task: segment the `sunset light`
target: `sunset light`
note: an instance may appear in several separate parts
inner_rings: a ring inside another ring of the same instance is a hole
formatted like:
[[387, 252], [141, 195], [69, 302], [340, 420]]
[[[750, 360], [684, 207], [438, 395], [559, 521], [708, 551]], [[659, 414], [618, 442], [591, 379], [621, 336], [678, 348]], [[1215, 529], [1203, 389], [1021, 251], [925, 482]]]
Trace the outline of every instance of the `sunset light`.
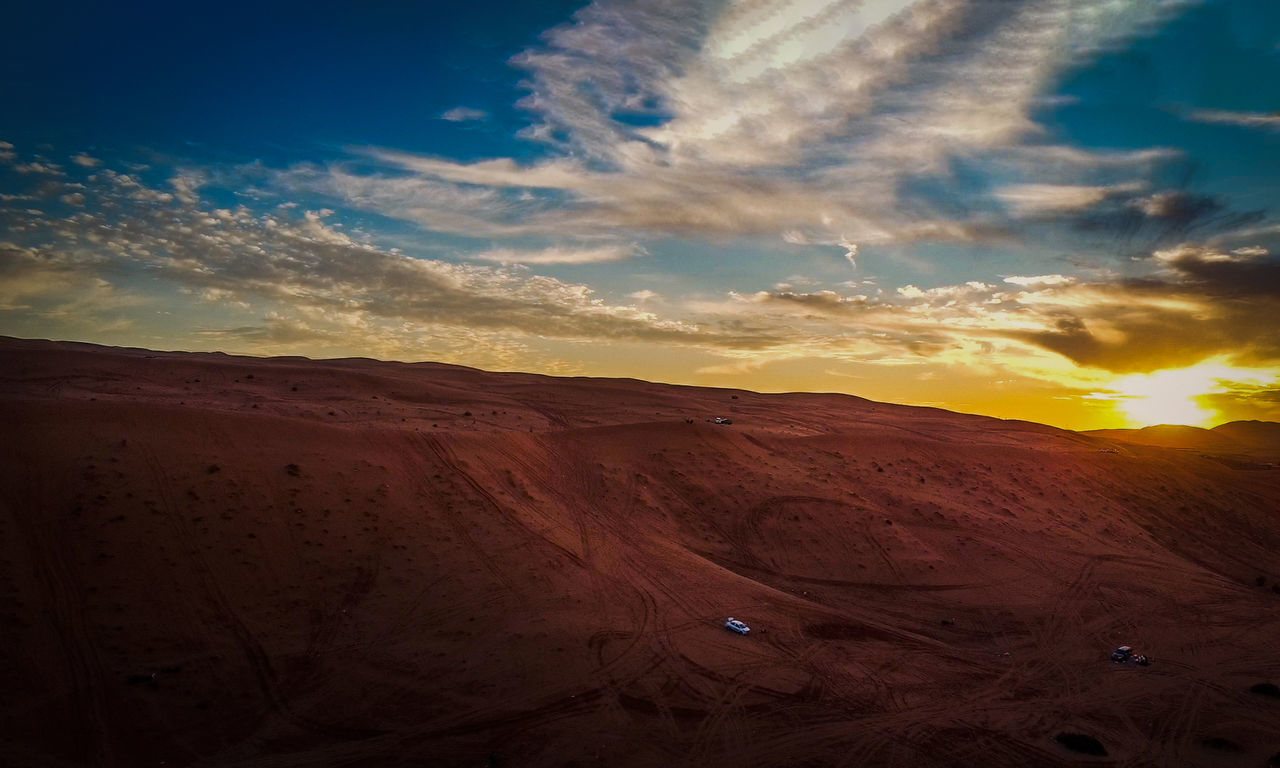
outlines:
[[0, 765], [72, 768], [287, 765], [598, 767], [912, 766], [1261, 765], [1280, 747], [1280, 329], [1280, 0], [219, 0], [56, 1], [6, 4], [0, 40]]
[[[431, 3], [343, 4], [342, 12], [219, 11], [216, 30], [163, 4], [90, 4], [89, 16], [30, 4], [0, 32], [0, 171], [0, 335], [161, 349], [322, 358], [365, 357], [774, 392], [834, 392], [1086, 430], [1150, 423], [1280, 419], [1276, 386], [1224, 390], [1203, 361], [1244, 369], [1280, 369], [1274, 326], [1279, 286], [1280, 70], [1272, 2], [1153, 0], [746, 0], [481, 2], [479, 6]], [[50, 59], [45, 31], [67, 24], [70, 44]], [[197, 28], [218, 47], [192, 51], [183, 42]]]
[[1147, 374], [1135, 374], [1118, 379], [1111, 384], [1118, 405], [1134, 426], [1140, 427], [1161, 424], [1170, 424], [1208, 427], [1223, 420], [1220, 412], [1203, 401], [1209, 396], [1228, 391], [1233, 385], [1240, 384], [1259, 386], [1268, 378], [1274, 380], [1276, 375], [1210, 362], [1187, 368], [1162, 370]]

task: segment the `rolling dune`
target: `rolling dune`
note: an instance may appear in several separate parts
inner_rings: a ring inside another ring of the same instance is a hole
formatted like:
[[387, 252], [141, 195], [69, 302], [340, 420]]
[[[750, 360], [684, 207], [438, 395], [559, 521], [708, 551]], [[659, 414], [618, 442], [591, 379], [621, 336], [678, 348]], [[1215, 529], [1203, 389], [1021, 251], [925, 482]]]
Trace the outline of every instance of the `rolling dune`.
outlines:
[[[805, 766], [1266, 765], [1280, 749], [1280, 471], [1266, 461], [1268, 426], [1221, 430], [1194, 452], [957, 413], [820, 394], [775, 394], [493, 372], [443, 365], [173, 353], [8, 339], [0, 341], [0, 414], [5, 425], [0, 480], [0, 764], [30, 766]], [[1126, 643], [1151, 656], [1151, 667], [1109, 663], [1109, 650]], [[1090, 756], [1066, 733], [1092, 737], [1107, 756]], [[752, 626], [746, 637], [724, 631], [728, 615]]]

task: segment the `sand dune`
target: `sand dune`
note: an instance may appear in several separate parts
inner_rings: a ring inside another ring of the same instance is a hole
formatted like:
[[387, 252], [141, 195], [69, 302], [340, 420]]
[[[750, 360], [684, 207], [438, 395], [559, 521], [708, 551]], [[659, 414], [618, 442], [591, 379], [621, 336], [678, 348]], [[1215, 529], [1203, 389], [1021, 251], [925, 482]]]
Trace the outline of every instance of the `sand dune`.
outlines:
[[[150, 352], [8, 339], [1, 341], [0, 626], [0, 764], [30, 766], [711, 766], [1265, 765], [1280, 748], [1280, 618], [1280, 470], [1223, 461], [1219, 455], [837, 395], [777, 395], [610, 380], [491, 373], [444, 365]], [[1213, 430], [1215, 439], [1266, 451], [1275, 424]], [[1107, 652], [1126, 643], [1152, 656], [1151, 667], [1109, 664]], [[752, 625], [745, 638], [722, 629], [728, 615]]]

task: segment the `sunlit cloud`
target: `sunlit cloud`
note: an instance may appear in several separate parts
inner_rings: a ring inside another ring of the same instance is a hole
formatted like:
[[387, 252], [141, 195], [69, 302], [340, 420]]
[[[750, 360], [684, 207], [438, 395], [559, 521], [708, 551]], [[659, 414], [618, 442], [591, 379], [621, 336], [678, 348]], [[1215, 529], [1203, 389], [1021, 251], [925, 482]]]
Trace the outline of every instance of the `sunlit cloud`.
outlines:
[[[1097, 61], [1129, 71], [1114, 55], [1158, 38], [1196, 2], [1129, 0], [731, 0], [726, 3], [595, 0], [541, 34], [506, 62], [511, 80], [471, 98], [431, 102], [413, 151], [357, 140], [311, 153], [296, 146], [252, 161], [192, 148], [188, 158], [148, 148], [130, 159], [104, 141], [85, 138], [66, 148], [0, 142], [1, 316], [12, 330], [75, 335], [114, 325], [244, 351], [367, 354], [541, 370], [648, 376], [651, 369], [686, 382], [798, 387], [915, 386], [913, 400], [1001, 411], [1000, 399], [1033, 392], [1102, 419], [1159, 398], [1139, 392], [1149, 374], [1180, 393], [1158, 406], [1185, 419], [1274, 413], [1275, 380], [1238, 373], [1276, 369], [1280, 346], [1269, 321], [1280, 311], [1280, 237], [1265, 186], [1201, 183], [1201, 148], [1178, 132], [1266, 141], [1274, 115], [1168, 105], [1138, 93], [1133, 107], [1158, 115], [1155, 132], [1082, 138], [1068, 129], [1085, 114], [1110, 113], [1082, 76]], [[1215, 384], [1157, 372], [1199, 370], [1210, 361], [1237, 372]], [[524, 92], [512, 111], [487, 108], [512, 88]]]
[[[1049, 145], [1030, 116], [1055, 73], [1131, 36], [1144, 34], [1188, 4], [1088, 0], [1067, 8], [1039, 2], [991, 6], [959, 0], [850, 2], [730, 3], [718, 11], [704, 3], [594, 2], [511, 61], [528, 74], [529, 95], [519, 103], [534, 122], [523, 135], [548, 146], [549, 154], [530, 163], [504, 157], [468, 162], [377, 148], [359, 150], [360, 156], [382, 162], [390, 172], [376, 175], [340, 166], [281, 174], [280, 184], [334, 195], [344, 203], [417, 223], [432, 230], [499, 236], [591, 235], [622, 230], [637, 236], [667, 235], [699, 237], [758, 234], [817, 244], [878, 244], [938, 241], [989, 242], [1006, 238], [1019, 219], [1082, 210], [1113, 195], [1140, 189], [1153, 166], [1178, 154], [1161, 148], [1104, 152]], [[981, 157], [1021, 177], [964, 210], [913, 187], [911, 180], [946, 176], [948, 159]], [[459, 107], [444, 115], [471, 120], [472, 111]], [[1101, 185], [1093, 178], [1104, 171], [1113, 180]], [[1130, 178], [1114, 181], [1118, 169]]]
[[593, 247], [552, 247], [534, 250], [523, 250], [506, 248], [491, 250], [473, 254], [469, 257], [477, 260], [507, 264], [543, 265], [554, 264], [585, 264], [614, 262], [634, 258], [644, 252], [635, 245], [616, 244]]

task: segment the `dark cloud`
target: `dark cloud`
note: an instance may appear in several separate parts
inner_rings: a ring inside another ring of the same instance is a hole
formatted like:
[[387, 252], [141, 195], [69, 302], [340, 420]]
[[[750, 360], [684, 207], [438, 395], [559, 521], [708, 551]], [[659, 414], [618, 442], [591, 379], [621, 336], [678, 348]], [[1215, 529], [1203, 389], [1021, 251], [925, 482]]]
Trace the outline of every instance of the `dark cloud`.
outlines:
[[1080, 307], [1054, 320], [1053, 327], [1040, 331], [1019, 331], [1013, 336], [1058, 353], [1079, 364], [1120, 372], [1134, 372], [1189, 365], [1216, 355], [1230, 355], [1241, 361], [1264, 365], [1280, 364], [1280, 333], [1276, 333], [1274, 319], [1280, 312], [1280, 260], [1260, 248], [1246, 247], [1227, 252], [1201, 245], [1185, 244], [1166, 251], [1158, 251], [1153, 260], [1165, 268], [1164, 274], [1091, 286], [1101, 300], [1082, 303]]
[[1273, 255], [1260, 248], [1243, 247], [1225, 253], [1217, 249], [1185, 244], [1175, 249], [1158, 253], [1156, 259], [1179, 274], [1183, 282], [1192, 284], [1201, 292], [1222, 299], [1262, 298], [1280, 298], [1280, 256]]
[[1066, 216], [1067, 223], [1076, 230], [1120, 243], [1126, 252], [1148, 253], [1166, 244], [1182, 240], [1194, 235], [1201, 237], [1214, 233], [1231, 231], [1265, 219], [1265, 210], [1233, 211], [1219, 198], [1175, 190], [1148, 195], [1130, 194], [1111, 194], [1094, 207]]

